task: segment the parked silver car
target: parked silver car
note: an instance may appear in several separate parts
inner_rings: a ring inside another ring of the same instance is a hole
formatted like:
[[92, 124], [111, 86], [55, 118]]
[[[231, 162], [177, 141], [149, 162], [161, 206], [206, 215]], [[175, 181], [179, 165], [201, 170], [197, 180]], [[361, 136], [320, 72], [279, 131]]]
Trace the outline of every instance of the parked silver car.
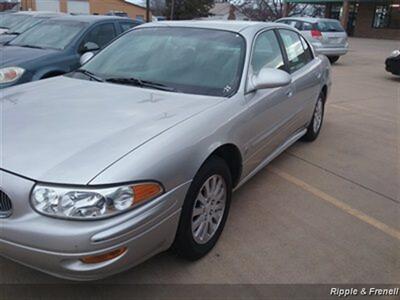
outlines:
[[348, 51], [349, 46], [347, 33], [343, 28], [338, 20], [321, 18], [299, 17], [291, 17], [287, 18], [281, 18], [275, 22], [287, 24], [301, 31], [304, 36], [310, 41], [317, 53], [326, 55], [332, 63], [336, 62], [340, 56], [345, 55]]
[[23, 264], [59, 277], [78, 280], [90, 280], [108, 276], [131, 267], [171, 247], [180, 255], [192, 260], [206, 255], [216, 243], [227, 219], [233, 190], [239, 187], [284, 150], [301, 138], [309, 142], [317, 138], [323, 121], [325, 103], [331, 85], [329, 60], [324, 56], [316, 56], [306, 40], [289, 26], [274, 23], [186, 21], [182, 22], [160, 22], [139, 26], [120, 37], [74, 73], [4, 89], [1, 100], [2, 126], [0, 168], [1, 183], [0, 220], [0, 254]]

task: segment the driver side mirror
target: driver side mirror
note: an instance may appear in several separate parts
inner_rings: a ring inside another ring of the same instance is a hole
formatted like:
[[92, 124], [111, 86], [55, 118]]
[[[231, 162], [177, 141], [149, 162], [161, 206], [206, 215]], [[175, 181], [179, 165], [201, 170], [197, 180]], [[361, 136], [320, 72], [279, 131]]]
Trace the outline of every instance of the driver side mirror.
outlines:
[[253, 91], [261, 89], [274, 88], [286, 86], [290, 84], [292, 80], [291, 75], [284, 71], [278, 69], [268, 68], [264, 68], [260, 70], [259, 74], [252, 76], [249, 81], [250, 85], [249, 87], [249, 91]]
[[86, 42], [81, 49], [81, 53], [92, 52], [100, 50], [100, 48], [96, 43], [92, 42]]
[[80, 58], [80, 64], [81, 66], [88, 62], [95, 54], [92, 52], [87, 52], [83, 54]]

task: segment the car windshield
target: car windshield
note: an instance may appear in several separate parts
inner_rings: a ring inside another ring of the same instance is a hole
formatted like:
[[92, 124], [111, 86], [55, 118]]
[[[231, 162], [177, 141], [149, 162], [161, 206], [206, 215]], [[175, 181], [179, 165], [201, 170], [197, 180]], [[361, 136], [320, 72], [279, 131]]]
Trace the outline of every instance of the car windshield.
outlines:
[[44, 21], [46, 19], [42, 18], [38, 18], [32, 17], [33, 18], [29, 18], [9, 28], [9, 33], [19, 34], [36, 25]]
[[102, 51], [84, 66], [83, 71], [87, 71], [107, 81], [124, 84], [133, 84], [138, 81], [169, 88], [184, 93], [229, 97], [236, 92], [239, 85], [243, 67], [245, 52], [245, 42], [242, 36], [232, 32], [217, 30], [186, 28], [181, 27], [169, 28], [154, 27], [134, 30], [124, 35]]
[[84, 22], [72, 21], [48, 20], [28, 30], [17, 37], [11, 42], [10, 41], [9, 45], [15, 46], [39, 48], [44, 48], [61, 50], [68, 46], [73, 39], [85, 28], [86, 28], [88, 24]]
[[1, 15], [0, 20], [0, 28], [3, 28], [8, 29], [26, 20], [31, 18], [31, 16], [30, 15], [18, 14], [7, 14], [5, 15]]
[[337, 21], [321, 21], [317, 23], [317, 27], [319, 31], [324, 32], [344, 32], [344, 30], [340, 23]]

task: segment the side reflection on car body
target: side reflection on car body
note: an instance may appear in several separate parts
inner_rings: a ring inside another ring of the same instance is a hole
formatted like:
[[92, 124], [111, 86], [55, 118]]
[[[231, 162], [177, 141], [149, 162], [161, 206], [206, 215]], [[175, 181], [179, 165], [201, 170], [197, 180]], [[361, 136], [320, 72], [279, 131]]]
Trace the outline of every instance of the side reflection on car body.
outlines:
[[67, 75], [4, 89], [1, 101], [3, 119], [1, 163], [1, 216], [0, 247], [1, 255], [59, 277], [78, 280], [90, 280], [108, 276], [125, 270], [171, 247], [180, 255], [191, 260], [201, 258], [213, 248], [222, 232], [229, 212], [232, 192], [283, 151], [299, 139], [311, 141], [317, 138], [322, 125], [325, 104], [331, 84], [329, 62], [325, 56], [317, 56], [301, 34], [289, 26], [275, 23], [190, 21], [174, 22], [167, 21], [139, 26], [120, 37], [76, 71]]

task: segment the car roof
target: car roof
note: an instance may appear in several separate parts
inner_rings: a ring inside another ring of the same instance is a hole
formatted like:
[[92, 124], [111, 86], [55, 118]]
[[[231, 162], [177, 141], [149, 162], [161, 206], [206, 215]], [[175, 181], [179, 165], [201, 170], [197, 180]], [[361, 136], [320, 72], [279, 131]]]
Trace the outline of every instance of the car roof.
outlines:
[[34, 17], [49, 17], [66, 16], [67, 14], [59, 12], [43, 11], [21, 11], [14, 14], [17, 15], [28, 15]]
[[131, 20], [131, 19], [124, 17], [113, 16], [95, 15], [68, 15], [64, 16], [51, 19], [57, 21], [57, 20], [64, 21], [74, 21], [90, 23], [95, 23], [101, 21], [112, 20], [110, 21], [117, 20]]
[[286, 20], [290, 20], [303, 21], [311, 23], [315, 23], [323, 21], [335, 21], [339, 22], [338, 20], [334, 19], [324, 18], [306, 17], [286, 17], [278, 20], [276, 21]]
[[238, 33], [250, 28], [262, 28], [277, 27], [277, 23], [269, 22], [243, 21], [231, 21], [227, 20], [221, 21], [191, 20], [193, 21], [163, 21], [146, 23], [140, 26], [141, 28], [146, 27], [186, 27], [207, 29], [224, 30], [228, 31], [239, 32]]

